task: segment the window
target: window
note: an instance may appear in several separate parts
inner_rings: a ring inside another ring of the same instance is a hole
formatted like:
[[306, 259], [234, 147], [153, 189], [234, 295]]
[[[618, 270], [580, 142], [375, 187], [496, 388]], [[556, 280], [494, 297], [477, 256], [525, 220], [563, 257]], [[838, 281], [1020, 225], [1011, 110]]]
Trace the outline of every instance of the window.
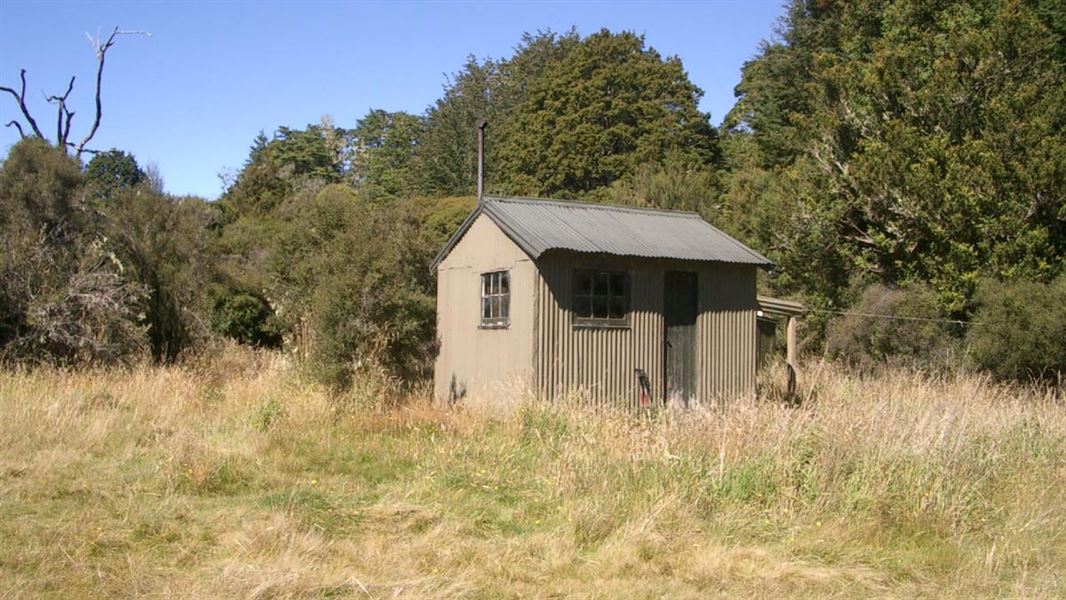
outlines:
[[574, 322], [578, 325], [628, 326], [629, 300], [629, 278], [627, 273], [620, 271], [608, 271], [579, 269], [574, 271], [574, 295], [573, 300]]
[[491, 328], [503, 328], [509, 325], [509, 302], [510, 288], [508, 271], [497, 271], [481, 274], [481, 326]]

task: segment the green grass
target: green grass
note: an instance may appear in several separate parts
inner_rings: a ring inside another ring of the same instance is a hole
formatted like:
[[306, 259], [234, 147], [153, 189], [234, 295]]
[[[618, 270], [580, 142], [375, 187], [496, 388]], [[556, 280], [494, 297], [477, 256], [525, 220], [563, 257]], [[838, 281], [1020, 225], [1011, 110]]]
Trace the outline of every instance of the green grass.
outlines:
[[19, 372], [0, 375], [0, 597], [98, 597], [102, 596], [307, 598], [364, 597], [622, 597], [793, 596], [1060, 597], [1066, 594], [1066, 406], [1037, 390], [999, 386], [973, 376], [933, 379], [895, 372], [863, 380], [824, 364], [809, 371], [808, 386], [816, 395], [800, 410], [742, 399], [723, 411], [701, 411], [648, 418], [583, 411], [571, 401], [553, 406], [524, 403], [505, 413], [437, 409], [415, 398], [399, 409], [377, 399], [367, 409], [308, 384], [277, 355], [234, 353], [213, 368], [199, 364], [118, 372]]

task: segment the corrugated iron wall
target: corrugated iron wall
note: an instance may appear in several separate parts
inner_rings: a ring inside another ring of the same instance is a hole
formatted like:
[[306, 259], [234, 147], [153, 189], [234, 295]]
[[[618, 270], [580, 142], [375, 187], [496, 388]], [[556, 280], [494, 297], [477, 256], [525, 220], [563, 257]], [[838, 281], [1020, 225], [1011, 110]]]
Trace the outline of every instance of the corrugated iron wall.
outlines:
[[698, 320], [698, 369], [700, 401], [705, 403], [728, 399], [751, 391], [754, 385], [756, 352], [756, 269], [752, 266], [714, 263], [700, 271], [700, 312]]
[[[653, 397], [657, 402], [661, 397], [662, 347], [662, 271], [654, 267], [654, 261], [635, 261], [614, 257], [595, 257], [568, 253], [544, 255], [538, 262], [537, 319], [536, 329], [535, 378], [538, 395], [547, 398], [560, 398], [573, 393], [586, 394], [593, 403], [636, 402], [637, 384], [634, 368], [643, 368], [652, 380]], [[630, 275], [630, 328], [586, 328], [573, 326], [570, 308], [573, 268], [598, 268], [629, 271]]]
[[[753, 386], [755, 370], [755, 266], [585, 255], [576, 253], [549, 253], [538, 260], [534, 364], [534, 381], [538, 395], [545, 398], [558, 398], [575, 393], [584, 394], [595, 404], [616, 403], [635, 405], [638, 396], [634, 368], [643, 368], [651, 380], [653, 402], [661, 402], [663, 389], [663, 295], [664, 273], [669, 270], [694, 271], [699, 274], [700, 312], [697, 323], [697, 344], [698, 398], [703, 404], [745, 392]], [[596, 268], [627, 271], [630, 275], [630, 323], [628, 328], [574, 328], [570, 308], [574, 268]]]

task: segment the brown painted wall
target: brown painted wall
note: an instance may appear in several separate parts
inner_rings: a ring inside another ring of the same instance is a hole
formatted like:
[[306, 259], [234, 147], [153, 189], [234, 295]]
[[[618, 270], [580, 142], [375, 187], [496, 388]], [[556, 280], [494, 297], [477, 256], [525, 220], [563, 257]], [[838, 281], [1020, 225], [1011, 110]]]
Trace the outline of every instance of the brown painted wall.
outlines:
[[[435, 367], [435, 395], [442, 400], [448, 398], [453, 375], [458, 385], [465, 386], [469, 398], [510, 401], [530, 387], [532, 372], [535, 267], [529, 257], [517, 246], [485, 215], [481, 215], [438, 267], [437, 316], [437, 331], [441, 344]], [[481, 284], [481, 273], [508, 268], [511, 273], [510, 326], [506, 329], [480, 329]]]

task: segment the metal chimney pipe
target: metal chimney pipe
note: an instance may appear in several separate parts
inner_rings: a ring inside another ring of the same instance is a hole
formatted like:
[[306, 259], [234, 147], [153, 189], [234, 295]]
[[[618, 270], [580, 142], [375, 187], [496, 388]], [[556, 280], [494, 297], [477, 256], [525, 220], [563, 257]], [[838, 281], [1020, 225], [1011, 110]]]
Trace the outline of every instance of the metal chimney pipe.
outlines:
[[482, 201], [484, 186], [484, 140], [485, 130], [488, 125], [487, 120], [482, 119], [477, 122], [477, 201], [479, 205]]

